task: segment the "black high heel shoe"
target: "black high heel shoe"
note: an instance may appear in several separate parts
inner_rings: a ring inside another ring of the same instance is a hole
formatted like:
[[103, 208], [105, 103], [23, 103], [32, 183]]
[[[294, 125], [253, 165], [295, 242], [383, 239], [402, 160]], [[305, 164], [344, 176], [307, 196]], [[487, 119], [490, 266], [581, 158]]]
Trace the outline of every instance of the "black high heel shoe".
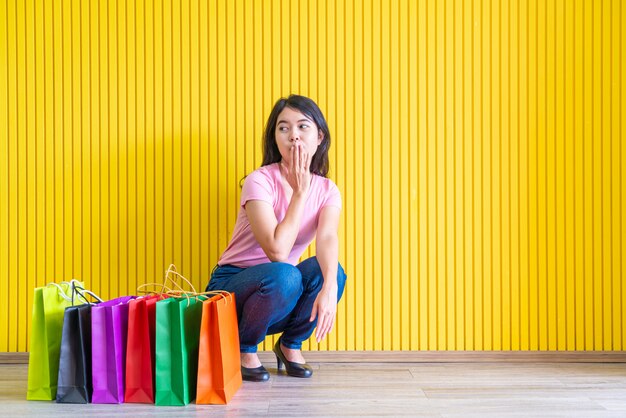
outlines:
[[280, 337], [274, 345], [273, 350], [276, 356], [277, 362], [277, 368], [279, 371], [284, 363], [286, 371], [289, 376], [304, 378], [308, 378], [311, 377], [313, 372], [311, 367], [307, 363], [304, 364], [293, 362], [288, 361], [285, 357], [280, 347]]
[[255, 368], [248, 368], [241, 366], [242, 379], [248, 381], [260, 382], [269, 380], [270, 376], [268, 372], [263, 365]]

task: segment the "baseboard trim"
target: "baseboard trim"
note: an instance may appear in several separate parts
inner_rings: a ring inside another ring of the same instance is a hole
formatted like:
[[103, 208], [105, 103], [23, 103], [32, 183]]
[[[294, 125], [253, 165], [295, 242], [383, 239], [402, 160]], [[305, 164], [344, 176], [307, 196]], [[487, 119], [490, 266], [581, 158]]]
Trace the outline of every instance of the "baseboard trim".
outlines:
[[27, 352], [5, 352], [0, 354], [0, 364], [13, 364], [28, 363], [28, 359], [29, 353]]
[[626, 351], [614, 351], [610, 352], [600, 351], [591, 352], [573, 351], [358, 351], [344, 352], [307, 352], [306, 357], [312, 361], [319, 355], [320, 361], [355, 362], [386, 362], [390, 363], [399, 362], [403, 363], [442, 362], [452, 363], [459, 362], [617, 362], [622, 363], [626, 362]]
[[[309, 351], [305, 353], [308, 362], [362, 363], [463, 363], [468, 362], [473, 363], [490, 362], [579, 363], [626, 363], [626, 351]], [[0, 353], [0, 364], [13, 364], [28, 363], [28, 352], [13, 352], [9, 353]], [[271, 351], [258, 352], [262, 362], [272, 362], [275, 357]]]
[[[310, 351], [305, 353], [306, 360], [312, 362], [366, 363], [370, 362], [377, 363], [427, 363], [496, 362], [549, 362], [562, 363], [573, 362], [586, 363], [591, 362], [614, 363], [626, 363], [626, 351], [323, 351]], [[275, 358], [273, 352], [260, 352], [259, 356], [262, 361], [269, 361]]]

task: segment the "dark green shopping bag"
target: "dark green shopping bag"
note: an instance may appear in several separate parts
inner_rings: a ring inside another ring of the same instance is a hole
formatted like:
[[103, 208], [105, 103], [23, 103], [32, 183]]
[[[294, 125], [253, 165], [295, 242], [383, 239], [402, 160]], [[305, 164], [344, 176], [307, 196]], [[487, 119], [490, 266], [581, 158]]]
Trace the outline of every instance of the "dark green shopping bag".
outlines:
[[199, 338], [202, 311], [202, 301], [206, 299], [204, 296], [197, 297], [169, 298], [156, 303], [155, 367], [155, 404], [163, 406], [185, 406], [195, 399], [196, 393]]
[[[73, 283], [52, 283], [45, 287], [35, 288], [34, 293], [30, 339], [30, 349], [28, 373], [28, 379], [27, 400], [52, 400], [56, 399], [59, 361], [63, 322], [65, 308], [72, 305], [72, 284], [82, 287], [82, 283], [74, 281]], [[82, 304], [76, 299], [75, 304]]]

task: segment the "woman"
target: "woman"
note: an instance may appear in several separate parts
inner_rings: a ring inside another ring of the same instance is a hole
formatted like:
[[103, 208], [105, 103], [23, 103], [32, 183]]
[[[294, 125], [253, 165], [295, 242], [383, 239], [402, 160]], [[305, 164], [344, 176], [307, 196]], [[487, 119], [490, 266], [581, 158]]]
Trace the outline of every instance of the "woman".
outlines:
[[[225, 290], [235, 293], [238, 312], [242, 378], [249, 381], [267, 381], [270, 375], [260, 362], [257, 353], [257, 346], [267, 335], [282, 333], [273, 348], [277, 358], [278, 371], [284, 363], [288, 375], [296, 377], [311, 377], [312, 369], [305, 361], [301, 352], [302, 343], [316, 330], [316, 338], [319, 343], [331, 330], [335, 321], [337, 304], [343, 292], [346, 276], [338, 260], [339, 243], [337, 233], [341, 208], [341, 196], [335, 184], [327, 177], [330, 133], [322, 112], [312, 100], [302, 96], [292, 95], [277, 101], [268, 119], [264, 135], [262, 166], [246, 177], [241, 194], [241, 205], [232, 238], [212, 274], [207, 290]], [[316, 238], [316, 255], [298, 264], [298, 259], [313, 239]]]

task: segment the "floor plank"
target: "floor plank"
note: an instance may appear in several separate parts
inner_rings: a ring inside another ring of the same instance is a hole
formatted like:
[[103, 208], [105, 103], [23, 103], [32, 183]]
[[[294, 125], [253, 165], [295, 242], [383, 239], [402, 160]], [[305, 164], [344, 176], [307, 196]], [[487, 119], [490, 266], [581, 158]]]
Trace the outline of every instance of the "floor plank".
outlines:
[[341, 363], [322, 362], [313, 364], [315, 371], [312, 379], [297, 379], [276, 372], [275, 362], [265, 362], [271, 374], [270, 382], [258, 383], [246, 382], [228, 406], [192, 405], [184, 407], [157, 407], [153, 405], [126, 404], [118, 405], [73, 405], [25, 400], [27, 381], [27, 364], [0, 364], [0, 415], [15, 417], [35, 416], [52, 418], [118, 416], [194, 417], [199, 416], [257, 416], [290, 417], [296, 416], [327, 417], [351, 416], [482, 417], [626, 417], [626, 364], [582, 363]]

